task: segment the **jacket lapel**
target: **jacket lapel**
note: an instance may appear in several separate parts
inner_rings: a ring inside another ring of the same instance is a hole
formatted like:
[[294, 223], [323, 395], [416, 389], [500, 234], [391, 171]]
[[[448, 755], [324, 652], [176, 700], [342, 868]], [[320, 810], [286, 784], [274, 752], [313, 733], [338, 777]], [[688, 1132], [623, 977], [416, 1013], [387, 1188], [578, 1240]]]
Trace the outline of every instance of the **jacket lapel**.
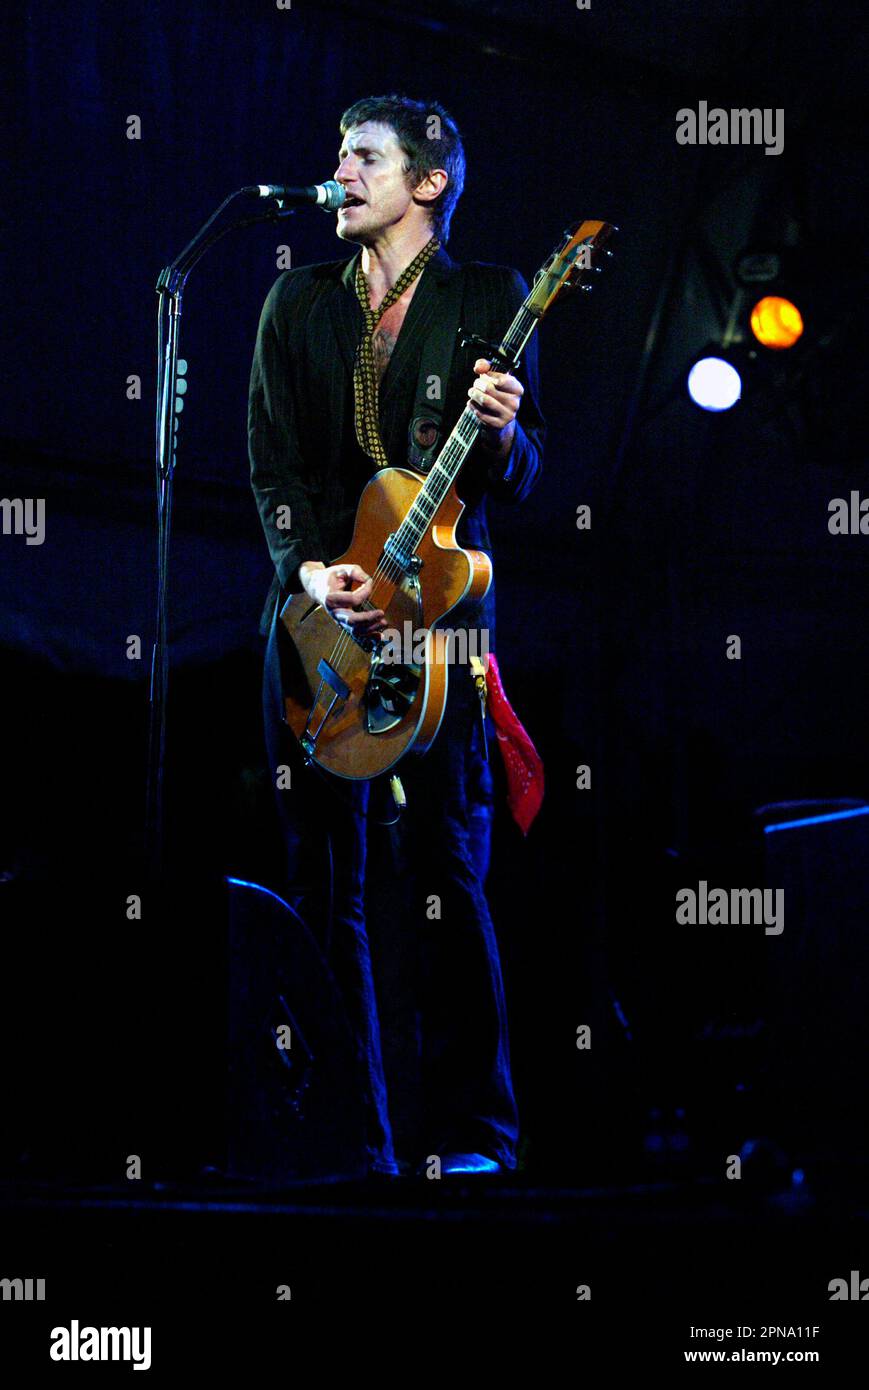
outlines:
[[418, 360], [419, 351], [437, 314], [442, 287], [451, 275], [459, 272], [444, 248], [440, 248], [423, 270], [412, 298], [380, 387], [380, 409], [386, 409], [401, 382], [402, 375], [408, 366]]
[[[383, 408], [394, 393], [404, 369], [425, 337], [437, 310], [441, 288], [458, 269], [442, 246], [425, 267], [419, 280], [380, 387], [380, 403]], [[363, 316], [355, 294], [354, 279], [361, 248], [344, 266], [339, 275], [339, 283], [330, 299], [329, 307], [336, 339], [349, 375], [352, 379], [356, 352], [363, 325]]]
[[340, 273], [339, 282], [329, 300], [329, 308], [336, 339], [349, 375], [352, 380], [356, 351], [364, 322], [361, 308], [357, 300], [354, 288], [356, 265], [361, 254], [361, 249], [348, 260]]

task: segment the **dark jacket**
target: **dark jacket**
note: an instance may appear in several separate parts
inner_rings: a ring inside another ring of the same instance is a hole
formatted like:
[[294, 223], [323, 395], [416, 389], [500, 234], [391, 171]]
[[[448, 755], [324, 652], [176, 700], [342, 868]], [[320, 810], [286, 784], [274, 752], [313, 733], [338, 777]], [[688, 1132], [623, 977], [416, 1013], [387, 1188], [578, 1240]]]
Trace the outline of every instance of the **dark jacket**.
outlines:
[[[352, 380], [354, 355], [365, 322], [352, 285], [359, 252], [347, 261], [332, 261], [284, 272], [271, 288], [262, 309], [250, 380], [248, 427], [252, 486], [275, 571], [259, 630], [266, 635], [278, 603], [282, 606], [289, 594], [302, 592], [296, 571], [303, 560], [333, 561], [349, 547], [359, 497], [377, 467], [358, 446], [354, 430]], [[422, 271], [379, 390], [381, 436], [391, 466], [407, 466], [408, 438], [423, 348], [440, 307], [442, 286], [450, 275], [463, 276], [461, 326], [491, 341], [500, 341], [528, 290], [519, 272], [477, 261], [458, 266], [441, 247]], [[545, 425], [538, 403], [537, 342], [532, 335], [518, 373], [525, 387], [509, 459], [500, 462], [477, 440], [456, 482], [466, 508], [456, 530], [460, 545], [492, 553], [485, 507], [486, 493], [498, 501], [519, 502], [526, 497], [541, 475]], [[445, 397], [442, 443], [464, 408], [476, 358], [484, 354], [478, 347], [456, 348]], [[494, 582], [474, 621], [489, 628], [489, 645], [494, 650]], [[290, 529], [278, 525], [279, 507], [289, 507]]]

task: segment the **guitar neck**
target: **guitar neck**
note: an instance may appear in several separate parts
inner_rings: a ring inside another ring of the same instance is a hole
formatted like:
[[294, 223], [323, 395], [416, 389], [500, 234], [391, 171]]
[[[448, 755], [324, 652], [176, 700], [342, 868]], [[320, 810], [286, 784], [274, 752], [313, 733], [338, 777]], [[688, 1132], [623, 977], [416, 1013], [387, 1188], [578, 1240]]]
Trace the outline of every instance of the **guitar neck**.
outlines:
[[[464, 409], [443, 447], [424, 484], [395, 536], [396, 547], [403, 553], [412, 554], [431, 524], [437, 510], [460, 471], [481, 430], [479, 420], [469, 403]], [[529, 306], [530, 293], [521, 306], [498, 348], [498, 356], [507, 362], [518, 362], [542, 315]]]
[[[532, 334], [550, 306], [564, 289], [574, 287], [587, 271], [601, 269], [594, 261], [616, 229], [607, 222], [586, 220], [566, 230], [563, 245], [552, 253], [540, 270], [495, 354], [493, 370], [516, 367]], [[397, 531], [389, 540], [388, 547], [401, 564], [406, 564], [431, 525], [437, 511], [455, 480], [481, 429], [480, 423], [469, 402], [465, 407], [412, 505]], [[612, 253], [607, 248], [603, 253], [608, 258]], [[590, 290], [589, 283], [581, 287]]]

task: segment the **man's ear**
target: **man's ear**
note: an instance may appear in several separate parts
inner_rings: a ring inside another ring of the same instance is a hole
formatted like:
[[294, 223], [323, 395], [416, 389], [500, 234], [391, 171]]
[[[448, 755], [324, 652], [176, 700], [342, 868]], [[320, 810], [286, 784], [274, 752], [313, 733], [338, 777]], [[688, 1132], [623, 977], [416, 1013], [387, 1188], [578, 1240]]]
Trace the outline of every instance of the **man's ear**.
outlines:
[[449, 176], [446, 170], [438, 169], [432, 171], [422, 179], [414, 190], [413, 196], [421, 202], [430, 203], [436, 200], [448, 183]]

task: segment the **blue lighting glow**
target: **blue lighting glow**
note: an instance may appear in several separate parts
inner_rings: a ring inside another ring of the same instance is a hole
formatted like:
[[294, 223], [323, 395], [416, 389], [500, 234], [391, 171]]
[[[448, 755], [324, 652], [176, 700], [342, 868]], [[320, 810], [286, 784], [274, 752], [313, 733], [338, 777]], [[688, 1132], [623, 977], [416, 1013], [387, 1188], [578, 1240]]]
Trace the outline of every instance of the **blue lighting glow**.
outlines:
[[862, 816], [869, 815], [869, 806], [842, 811], [822, 814], [801, 819], [771, 824], [764, 828], [764, 833], [769, 834], [779, 831], [817, 824], [842, 820]]
[[226, 877], [225, 881], [229, 884], [251, 888], [259, 892], [272, 898], [283, 906], [291, 910], [285, 900], [271, 890], [261, 885], [248, 881], [241, 880], [233, 877]]
[[696, 405], [705, 410], [715, 412], [727, 411], [740, 399], [742, 386], [741, 378], [736, 368], [722, 358], [712, 356], [702, 358], [694, 365], [689, 373], [687, 383], [689, 395]]

